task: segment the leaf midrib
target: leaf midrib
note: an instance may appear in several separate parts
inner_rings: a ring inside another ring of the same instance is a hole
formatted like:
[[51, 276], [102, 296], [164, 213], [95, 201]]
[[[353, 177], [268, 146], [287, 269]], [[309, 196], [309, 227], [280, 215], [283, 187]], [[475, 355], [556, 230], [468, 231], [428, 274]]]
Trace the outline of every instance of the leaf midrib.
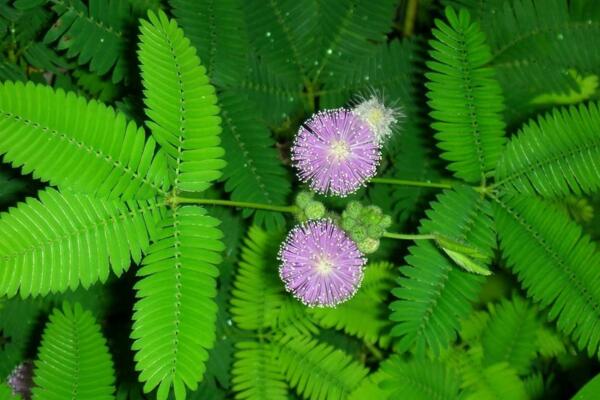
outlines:
[[120, 160], [116, 160], [110, 155], [106, 154], [102, 151], [84, 142], [76, 140], [66, 133], [59, 131], [48, 126], [45, 126], [40, 123], [11, 112], [10, 111], [0, 110], [1, 114], [8, 118], [12, 118], [15, 122], [24, 124], [24, 125], [47, 134], [71, 146], [76, 150], [72, 153], [78, 154], [82, 150], [91, 155], [103, 160], [113, 168], [122, 171], [122, 175], [130, 176], [134, 180], [150, 187], [156, 192], [162, 195], [166, 195], [165, 191], [147, 178], [140, 175], [137, 172], [122, 164]]

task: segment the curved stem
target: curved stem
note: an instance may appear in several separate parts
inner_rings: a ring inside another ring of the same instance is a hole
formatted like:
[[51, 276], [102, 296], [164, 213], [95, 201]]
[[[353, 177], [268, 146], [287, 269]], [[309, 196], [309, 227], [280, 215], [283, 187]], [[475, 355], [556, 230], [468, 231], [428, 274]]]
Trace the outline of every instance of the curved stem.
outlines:
[[431, 182], [417, 181], [396, 179], [392, 178], [374, 178], [370, 181], [374, 183], [389, 184], [406, 186], [421, 187], [439, 188], [446, 189], [451, 189], [452, 185], [451, 184]]
[[403, 234], [399, 233], [385, 232], [382, 237], [393, 239], [402, 240], [432, 240], [436, 238], [435, 235], [431, 234]]
[[297, 212], [297, 206], [284, 206], [270, 205], [258, 203], [234, 201], [218, 199], [203, 199], [195, 198], [177, 197], [173, 199], [175, 204], [189, 204], [212, 205], [218, 205], [231, 207], [248, 208], [270, 211], [289, 213], [293, 213]]

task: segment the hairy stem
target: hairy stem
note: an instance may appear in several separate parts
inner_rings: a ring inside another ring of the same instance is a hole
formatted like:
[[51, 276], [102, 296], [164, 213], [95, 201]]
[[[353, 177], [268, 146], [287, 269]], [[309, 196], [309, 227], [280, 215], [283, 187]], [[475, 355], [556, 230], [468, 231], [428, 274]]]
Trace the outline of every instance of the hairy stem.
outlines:
[[435, 235], [431, 234], [405, 234], [389, 232], [385, 232], [382, 237], [393, 239], [402, 240], [433, 240], [436, 238]]
[[437, 182], [415, 181], [390, 178], [374, 178], [370, 180], [373, 183], [388, 184], [404, 186], [423, 187], [449, 189], [453, 188], [451, 184]]
[[174, 204], [188, 204], [211, 205], [216, 205], [243, 208], [248, 208], [286, 213], [294, 213], [298, 211], [297, 206], [283, 206], [263, 204], [259, 203], [247, 202], [234, 201], [218, 199], [202, 199], [198, 198], [176, 197], [170, 201]]

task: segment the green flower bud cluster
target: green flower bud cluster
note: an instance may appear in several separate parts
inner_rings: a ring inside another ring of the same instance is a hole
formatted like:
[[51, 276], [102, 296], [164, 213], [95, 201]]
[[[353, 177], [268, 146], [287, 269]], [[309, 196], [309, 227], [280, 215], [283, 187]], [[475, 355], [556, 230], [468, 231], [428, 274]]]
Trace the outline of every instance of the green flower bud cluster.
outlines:
[[321, 202], [314, 200], [314, 193], [302, 191], [297, 195], [295, 203], [299, 210], [296, 216], [299, 221], [302, 222], [313, 219], [319, 219], [324, 217], [326, 213], [325, 206]]
[[391, 219], [388, 215], [384, 215], [380, 208], [372, 205], [368, 206], [364, 206], [358, 202], [354, 201], [349, 203], [342, 215], [341, 226], [357, 244], [359, 250], [366, 254], [374, 253], [379, 247], [380, 239], [391, 224]]

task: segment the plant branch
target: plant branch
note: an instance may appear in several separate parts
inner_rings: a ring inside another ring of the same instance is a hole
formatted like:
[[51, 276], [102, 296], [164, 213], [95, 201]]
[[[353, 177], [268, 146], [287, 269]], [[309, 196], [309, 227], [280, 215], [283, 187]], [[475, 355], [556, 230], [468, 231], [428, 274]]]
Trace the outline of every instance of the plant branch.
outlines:
[[393, 239], [402, 240], [433, 240], [437, 237], [433, 234], [405, 234], [389, 232], [385, 232], [382, 237]]
[[417, 12], [418, 0], [408, 0], [405, 17], [403, 29], [403, 34], [405, 37], [413, 35], [414, 28]]
[[406, 180], [390, 178], [374, 178], [370, 180], [373, 183], [388, 184], [404, 186], [421, 187], [439, 188], [446, 189], [451, 189], [453, 185], [439, 182], [432, 182], [418, 181]]
[[218, 199], [206, 199], [182, 197], [174, 197], [171, 202], [173, 204], [188, 204], [211, 205], [216, 205], [241, 208], [249, 208], [270, 211], [289, 213], [294, 213], [298, 211], [297, 206], [283, 206], [263, 204], [259, 203], [235, 201]]

